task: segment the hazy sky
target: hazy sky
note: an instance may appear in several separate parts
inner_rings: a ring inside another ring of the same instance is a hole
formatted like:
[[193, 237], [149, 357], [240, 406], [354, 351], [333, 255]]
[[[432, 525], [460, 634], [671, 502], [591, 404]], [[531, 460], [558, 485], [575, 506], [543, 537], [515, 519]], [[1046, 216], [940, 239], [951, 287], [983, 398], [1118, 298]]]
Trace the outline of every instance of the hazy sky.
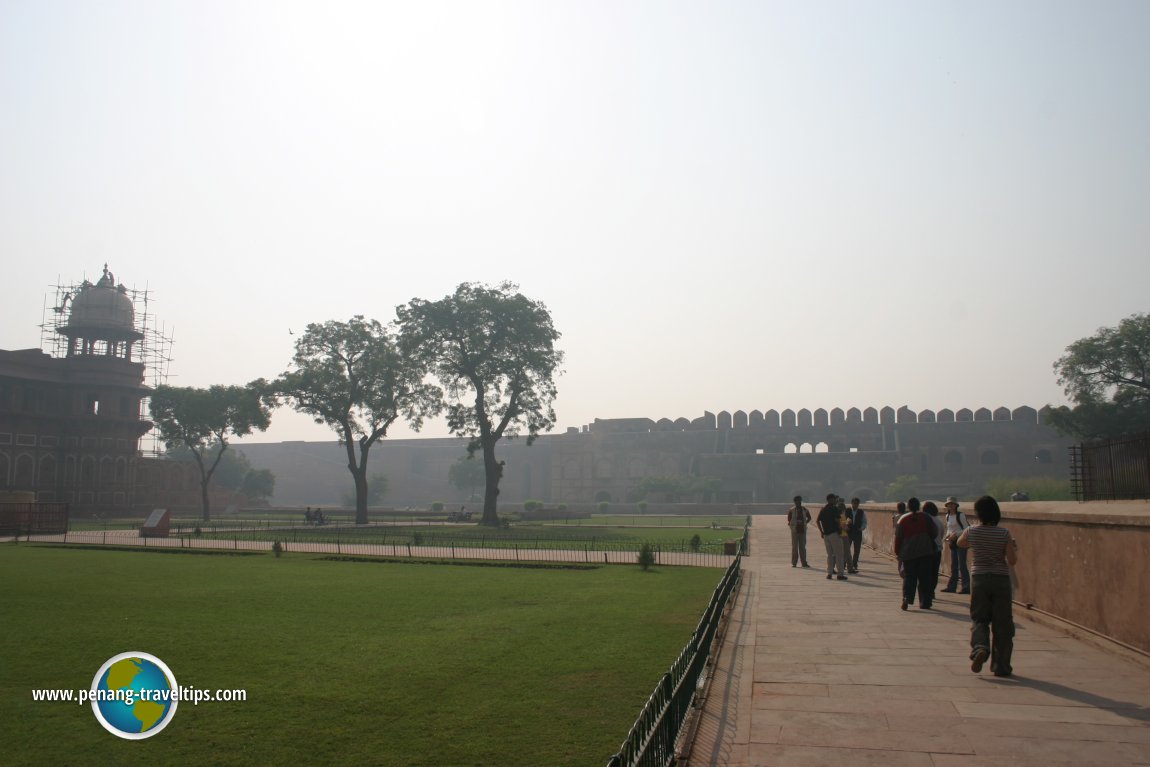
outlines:
[[[411, 297], [440, 299], [462, 281], [512, 281], [551, 308], [567, 356], [557, 403], [560, 429], [610, 417], [698, 417], [703, 411], [901, 405], [934, 409], [1064, 402], [1051, 366], [1070, 342], [1150, 307], [1150, 10], [1148, 2], [625, 2], [217, 2], [0, 0], [0, 245], [5, 273], [0, 349], [37, 347], [43, 311], [57, 284], [97, 278], [105, 261], [123, 284], [151, 290], [150, 310], [175, 338], [170, 384], [202, 386], [276, 376], [294, 351], [288, 330], [360, 313], [386, 322]], [[332, 432], [286, 410], [258, 440], [332, 439]], [[445, 436], [441, 422], [422, 433]]]

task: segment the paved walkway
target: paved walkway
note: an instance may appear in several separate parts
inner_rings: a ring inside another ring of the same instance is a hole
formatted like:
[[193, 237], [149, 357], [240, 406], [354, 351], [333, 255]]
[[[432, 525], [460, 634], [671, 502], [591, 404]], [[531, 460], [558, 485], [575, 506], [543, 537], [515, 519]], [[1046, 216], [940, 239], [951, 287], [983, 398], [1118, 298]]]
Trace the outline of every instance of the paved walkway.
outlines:
[[825, 551], [814, 530], [809, 541], [811, 569], [790, 568], [789, 534], [783, 517], [755, 517], [751, 535], [752, 555], [744, 560], [744, 582], [700, 719], [687, 765], [833, 767], [1036, 767], [1050, 765], [1150, 765], [1150, 666], [1099, 649], [1049, 626], [1021, 617], [1016, 605], [1015, 677], [995, 678], [987, 668], [977, 675], [970, 671], [967, 601], [958, 595], [939, 594], [932, 611], [899, 610], [901, 583], [891, 559], [864, 548], [859, 573], [846, 582], [825, 580]]

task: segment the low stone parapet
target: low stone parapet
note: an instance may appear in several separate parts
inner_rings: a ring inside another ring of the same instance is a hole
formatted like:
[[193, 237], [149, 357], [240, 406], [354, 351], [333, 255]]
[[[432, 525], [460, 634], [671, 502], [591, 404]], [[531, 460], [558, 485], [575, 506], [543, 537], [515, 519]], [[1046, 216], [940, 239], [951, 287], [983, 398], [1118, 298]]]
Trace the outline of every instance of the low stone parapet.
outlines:
[[[1003, 523], [1019, 541], [1019, 560], [1016, 570], [1018, 585], [1014, 600], [1150, 654], [1150, 612], [1143, 607], [1140, 598], [1150, 593], [1150, 502], [1031, 502], [1001, 503]], [[893, 554], [893, 526], [894, 504], [874, 504], [865, 506], [868, 513], [868, 544], [879, 551]], [[963, 499], [961, 509], [974, 523], [973, 499]], [[949, 573], [949, 551], [943, 551], [943, 580]], [[942, 510], [942, 498], [935, 501]]]

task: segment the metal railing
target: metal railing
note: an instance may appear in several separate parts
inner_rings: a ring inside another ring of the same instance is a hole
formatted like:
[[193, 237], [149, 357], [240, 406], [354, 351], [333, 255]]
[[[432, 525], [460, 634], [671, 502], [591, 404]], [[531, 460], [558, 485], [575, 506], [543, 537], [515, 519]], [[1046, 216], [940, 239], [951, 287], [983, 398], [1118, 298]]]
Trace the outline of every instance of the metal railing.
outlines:
[[[293, 540], [287, 536], [278, 540], [281, 553], [327, 554], [349, 557], [402, 558], [445, 560], [477, 560], [511, 562], [535, 562], [565, 564], [636, 564], [640, 542], [600, 543], [594, 546], [574, 545], [567, 549], [536, 546], [535, 542], [521, 543], [490, 541], [486, 547], [449, 543], [416, 544], [409, 540], [390, 543], [369, 543], [360, 539], [335, 536], [325, 540]], [[221, 532], [201, 536], [157, 537], [142, 537], [136, 531], [110, 529], [47, 534], [19, 532], [16, 539], [30, 542], [166, 549], [245, 551], [270, 552], [277, 541]], [[694, 551], [677, 546], [666, 547], [655, 544], [656, 565], [708, 567], [720, 568], [729, 566], [736, 556], [716, 549]]]
[[65, 533], [69, 527], [69, 508], [67, 503], [35, 502], [1, 502], [0, 507], [0, 536]]
[[1071, 449], [1071, 484], [1078, 501], [1104, 500], [1150, 499], [1150, 433], [1135, 435], [1079, 445]]
[[[610, 758], [607, 767], [665, 767], [674, 761], [676, 742], [685, 723], [712, 649], [712, 645], [726, 606], [740, 580], [741, 552], [727, 569], [693, 635], [669, 670], [662, 678], [644, 706], [618, 752]], [[743, 549], [748, 535], [745, 529]]]

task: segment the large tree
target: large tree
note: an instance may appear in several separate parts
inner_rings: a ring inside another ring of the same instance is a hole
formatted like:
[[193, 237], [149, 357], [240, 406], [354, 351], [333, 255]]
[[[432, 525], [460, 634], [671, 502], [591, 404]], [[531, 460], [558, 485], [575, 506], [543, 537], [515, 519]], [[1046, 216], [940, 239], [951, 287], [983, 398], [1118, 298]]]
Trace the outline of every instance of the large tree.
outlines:
[[[269, 469], [255, 470], [241, 449], [219, 451], [219, 445], [216, 445], [204, 455], [204, 463], [218, 462], [211, 481], [215, 487], [245, 496], [249, 501], [256, 502], [268, 501], [274, 494], [275, 476]], [[191, 462], [195, 460], [191, 450], [182, 447], [167, 450], [167, 456], [170, 460]]]
[[1059, 383], [1074, 404], [1073, 408], [1065, 406], [1053, 409], [1049, 421], [1061, 431], [1081, 439], [1095, 439], [1150, 430], [1150, 315], [1135, 314], [1119, 322], [1118, 327], [1101, 327], [1095, 335], [1080, 339], [1066, 348], [1066, 353], [1054, 363]]
[[333, 321], [309, 325], [297, 341], [292, 370], [284, 373], [271, 387], [296, 410], [312, 416], [316, 423], [326, 424], [337, 433], [346, 453], [348, 470], [352, 475], [355, 488], [356, 524], [366, 524], [369, 498], [368, 461], [371, 448], [380, 439], [385, 437], [391, 425], [402, 416], [415, 431], [420, 428], [425, 417], [439, 413], [443, 396], [438, 388], [426, 382], [426, 368], [421, 358], [398, 350], [394, 333], [376, 320], [367, 320], [358, 315], [345, 322]]
[[187, 449], [197, 465], [200, 475], [202, 515], [204, 521], [210, 520], [209, 488], [213, 476], [228, 448], [230, 438], [246, 436], [254, 431], [265, 431], [270, 424], [271, 412], [270, 404], [263, 395], [265, 382], [259, 381], [243, 386], [214, 385], [209, 388], [158, 386], [150, 396], [150, 412], [161, 439], [169, 450]]
[[495, 447], [501, 438], [515, 436], [526, 430], [528, 444], [555, 424], [554, 399], [557, 393], [555, 381], [563, 356], [554, 346], [560, 335], [546, 306], [519, 293], [517, 285], [505, 282], [493, 287], [476, 283], [461, 283], [454, 293], [436, 301], [415, 299], [397, 309], [401, 348], [424, 361], [438, 378], [447, 395], [447, 424], [453, 433], [470, 438], [468, 453], [482, 452], [485, 482], [482, 524], [498, 525], [497, 500], [503, 465], [496, 457]]
[[475, 497], [475, 490], [485, 480], [485, 472], [483, 462], [475, 460], [473, 452], [461, 457], [448, 468], [448, 482], [458, 489], [467, 493], [468, 501], [473, 501]]

